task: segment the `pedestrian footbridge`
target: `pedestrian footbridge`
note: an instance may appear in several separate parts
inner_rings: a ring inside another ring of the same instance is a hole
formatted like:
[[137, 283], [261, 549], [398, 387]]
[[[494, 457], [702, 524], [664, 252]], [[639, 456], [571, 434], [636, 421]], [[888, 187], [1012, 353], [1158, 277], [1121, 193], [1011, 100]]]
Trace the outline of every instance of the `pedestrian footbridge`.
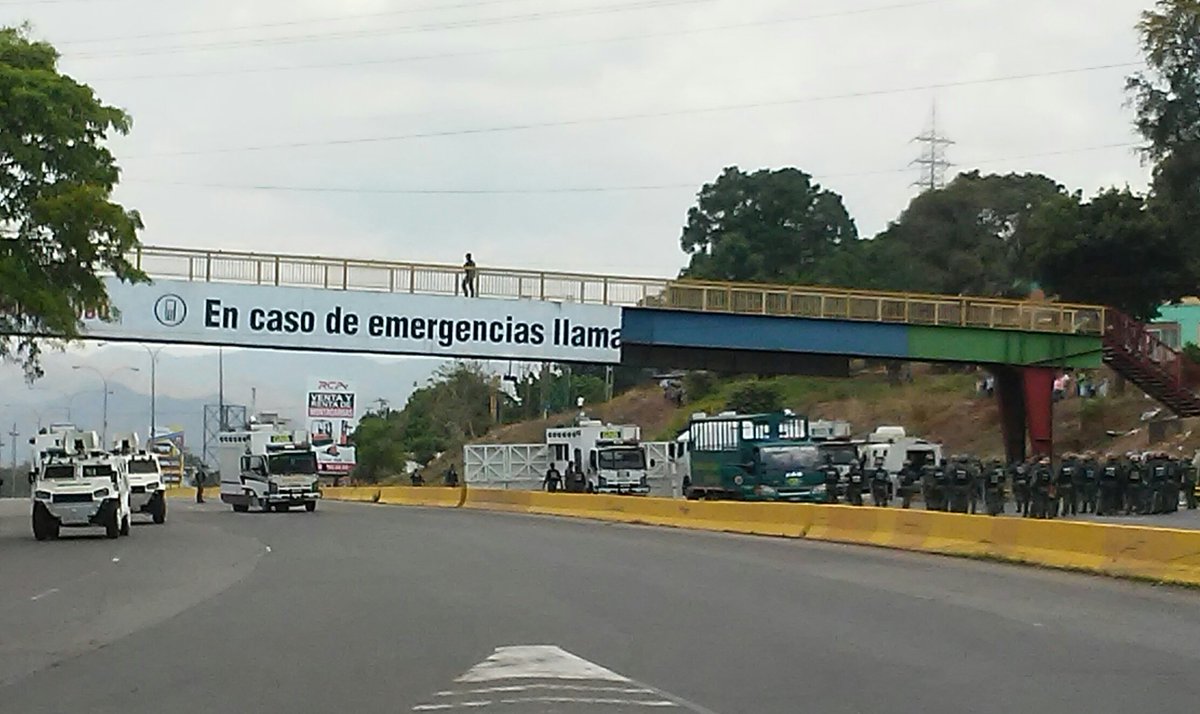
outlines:
[[[712, 369], [750, 373], [846, 374], [850, 358], [981, 364], [996, 372], [1006, 428], [1012, 435], [1012, 451], [1028, 427], [1035, 451], [1049, 449], [1050, 382], [1055, 370], [1109, 365], [1181, 415], [1200, 414], [1195, 366], [1151, 335], [1144, 326], [1102, 306], [958, 296], [880, 292], [808, 286], [749, 284], [478, 267], [475, 299], [461, 296], [463, 268], [449, 265], [142, 246], [133, 261], [157, 283], [285, 289], [301, 303], [314, 302], [309, 295], [334, 291], [353, 295], [357, 305], [402, 304], [403, 296], [439, 298], [462, 318], [404, 321], [391, 315], [355, 318], [355, 328], [410, 330], [433, 341], [436, 352], [396, 347], [390, 353], [525, 358], [534, 354], [520, 350], [473, 349], [471, 340], [458, 339], [455, 353], [436, 343], [435, 326], [454, 337], [480, 336], [478, 315], [508, 315], [495, 321], [521, 324], [521, 312], [538, 304], [558, 310], [611, 310], [620, 334], [580, 331], [578, 318], [557, 317], [542, 330], [546, 345], [571, 340], [572, 330], [590, 348], [616, 347], [612, 361], [630, 365]], [[210, 300], [195, 309], [219, 317]], [[336, 329], [344, 318], [330, 316]], [[564, 361], [564, 357], [548, 354], [543, 358]], [[171, 322], [156, 312], [158, 324]], [[204, 322], [210, 332], [221, 325]], [[317, 344], [311, 339], [295, 348]]]

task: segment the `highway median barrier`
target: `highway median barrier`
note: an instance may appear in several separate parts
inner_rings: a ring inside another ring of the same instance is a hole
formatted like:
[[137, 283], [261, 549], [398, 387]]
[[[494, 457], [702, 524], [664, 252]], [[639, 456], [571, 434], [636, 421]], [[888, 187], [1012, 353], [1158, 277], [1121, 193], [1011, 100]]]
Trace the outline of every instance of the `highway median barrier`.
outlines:
[[1200, 586], [1200, 531], [1060, 520], [1044, 520], [897, 509], [832, 505], [694, 501], [642, 497], [551, 493], [513, 490], [389, 487], [326, 488], [325, 497], [340, 500], [376, 501], [387, 504], [474, 509], [548, 515], [618, 522], [874, 546], [947, 555], [984, 558], [1187, 585]]

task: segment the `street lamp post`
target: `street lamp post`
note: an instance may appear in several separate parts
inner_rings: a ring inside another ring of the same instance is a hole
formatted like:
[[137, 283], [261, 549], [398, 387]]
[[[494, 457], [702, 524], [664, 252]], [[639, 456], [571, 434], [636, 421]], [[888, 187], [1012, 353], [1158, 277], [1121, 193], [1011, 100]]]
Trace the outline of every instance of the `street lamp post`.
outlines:
[[142, 345], [150, 357], [150, 384], [151, 388], [150, 403], [150, 428], [147, 437], [147, 444], [152, 444], [156, 435], [156, 367], [159, 354], [165, 347], [154, 348], [144, 345]]
[[108, 397], [110, 392], [109, 385], [109, 379], [122, 371], [127, 370], [135, 372], [140, 372], [139, 368], [130, 366], [126, 366], [118, 368], [106, 374], [97, 368], [87, 365], [76, 365], [71, 368], [74, 370], [86, 370], [94, 372], [101, 378], [104, 390], [103, 401], [102, 438], [102, 442], [105, 448], [107, 448], [108, 442], [107, 436], [108, 422]]

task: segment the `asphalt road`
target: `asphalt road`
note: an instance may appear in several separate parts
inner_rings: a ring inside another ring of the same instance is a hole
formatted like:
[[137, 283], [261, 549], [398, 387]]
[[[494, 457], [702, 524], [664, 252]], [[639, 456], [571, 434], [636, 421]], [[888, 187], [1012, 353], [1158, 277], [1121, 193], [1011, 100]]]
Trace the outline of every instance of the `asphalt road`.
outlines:
[[1194, 712], [1200, 697], [1200, 593], [1034, 569], [870, 549], [502, 514], [325, 503], [316, 514], [235, 514], [223, 508], [175, 501], [166, 527], [141, 526], [119, 542], [92, 538], [36, 543], [29, 535], [25, 504], [0, 504], [0, 712], [173, 712], [587, 712], [680, 711], [728, 714], [819, 712]]

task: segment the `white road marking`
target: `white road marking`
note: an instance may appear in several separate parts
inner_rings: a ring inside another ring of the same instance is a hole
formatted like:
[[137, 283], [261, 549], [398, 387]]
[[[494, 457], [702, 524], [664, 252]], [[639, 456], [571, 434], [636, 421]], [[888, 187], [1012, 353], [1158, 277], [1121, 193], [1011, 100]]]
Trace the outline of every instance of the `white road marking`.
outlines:
[[32, 601], [37, 601], [43, 598], [53, 594], [59, 592], [59, 588], [52, 588], [29, 598]]
[[632, 705], [652, 707], [677, 707], [678, 705], [671, 701], [665, 700], [640, 700], [617, 698], [554, 697], [553, 697], [527, 697], [523, 698], [501, 699], [498, 703], [505, 704], [538, 703], [598, 704], [603, 705]]
[[431, 704], [414, 706], [413, 711], [428, 711], [445, 710], [459, 708], [480, 708], [492, 705], [495, 702], [488, 700], [482, 700], [480, 701], [470, 701], [453, 704]]
[[267, 553], [271, 553], [272, 551], [272, 549], [269, 545], [265, 547]]
[[120, 562], [120, 558], [118, 557], [113, 557], [112, 560], [113, 563], [117, 563]]
[[534, 646], [513, 646], [497, 648], [491, 656], [455, 680], [459, 682], [485, 682], [508, 679], [526, 679], [530, 678], [580, 680], [595, 680], [627, 683], [632, 680], [563, 650], [556, 646], [538, 645]]
[[435, 696], [444, 697], [466, 695], [521, 692], [537, 689], [544, 690], [567, 691], [599, 692], [625, 694], [652, 694], [657, 692], [653, 689], [632, 687], [597, 686], [538, 683], [536, 684], [500, 686], [457, 691], [449, 690], [436, 692]]

